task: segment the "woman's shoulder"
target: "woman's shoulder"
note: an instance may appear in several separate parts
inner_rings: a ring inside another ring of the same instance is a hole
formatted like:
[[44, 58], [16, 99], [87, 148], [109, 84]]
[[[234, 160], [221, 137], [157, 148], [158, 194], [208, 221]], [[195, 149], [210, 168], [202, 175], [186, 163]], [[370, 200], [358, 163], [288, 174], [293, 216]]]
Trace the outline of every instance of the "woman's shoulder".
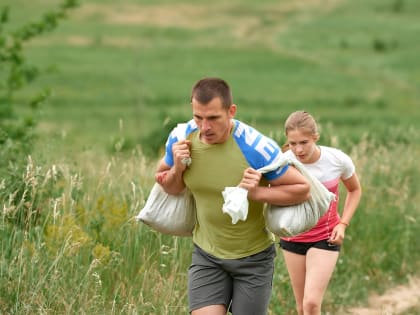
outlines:
[[354, 172], [355, 168], [354, 164], [351, 158], [348, 154], [337, 148], [331, 147], [321, 146], [321, 159], [324, 161], [321, 163], [330, 165], [340, 169], [346, 174], [351, 174]]
[[334, 159], [338, 159], [340, 160], [344, 158], [345, 159], [349, 158], [349, 155], [340, 149], [338, 148], [326, 146], [320, 146], [321, 152], [321, 157], [323, 154], [325, 158], [326, 157]]

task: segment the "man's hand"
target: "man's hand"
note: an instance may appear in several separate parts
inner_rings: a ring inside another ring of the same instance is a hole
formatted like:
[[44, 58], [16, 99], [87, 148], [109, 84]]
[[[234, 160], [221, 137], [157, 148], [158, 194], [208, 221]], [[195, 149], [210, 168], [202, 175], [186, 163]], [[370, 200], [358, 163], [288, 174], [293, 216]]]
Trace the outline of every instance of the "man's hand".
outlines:
[[243, 177], [239, 185], [238, 186], [247, 190], [248, 190], [248, 197], [251, 199], [255, 199], [255, 194], [259, 185], [262, 175], [261, 173], [252, 168], [247, 168], [244, 172]]
[[173, 144], [172, 149], [174, 160], [174, 166], [178, 172], [183, 172], [187, 167], [190, 163], [190, 153], [191, 141], [189, 140], [183, 140]]
[[168, 173], [167, 169], [166, 171], [162, 171], [155, 174], [155, 178], [156, 182], [157, 182], [162, 186], [166, 177]]

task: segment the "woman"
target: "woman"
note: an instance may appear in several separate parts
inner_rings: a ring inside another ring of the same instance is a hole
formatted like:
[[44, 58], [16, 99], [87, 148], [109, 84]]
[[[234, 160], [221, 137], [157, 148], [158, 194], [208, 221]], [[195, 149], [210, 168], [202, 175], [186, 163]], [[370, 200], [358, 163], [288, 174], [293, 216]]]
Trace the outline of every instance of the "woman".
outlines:
[[[280, 244], [291, 281], [299, 315], [321, 315], [321, 306], [324, 295], [338, 259], [340, 248], [344, 239], [346, 229], [349, 225], [361, 198], [361, 188], [354, 164], [349, 156], [338, 149], [317, 145], [319, 135], [316, 122], [310, 114], [304, 111], [298, 111], [291, 114], [285, 122], [285, 134], [287, 138], [287, 146], [288, 150], [285, 154], [300, 161], [308, 171], [321, 181], [328, 189], [336, 195], [336, 200], [331, 203], [327, 212], [311, 230], [294, 237], [281, 238]], [[340, 180], [344, 185], [347, 191], [341, 218], [337, 211]]]

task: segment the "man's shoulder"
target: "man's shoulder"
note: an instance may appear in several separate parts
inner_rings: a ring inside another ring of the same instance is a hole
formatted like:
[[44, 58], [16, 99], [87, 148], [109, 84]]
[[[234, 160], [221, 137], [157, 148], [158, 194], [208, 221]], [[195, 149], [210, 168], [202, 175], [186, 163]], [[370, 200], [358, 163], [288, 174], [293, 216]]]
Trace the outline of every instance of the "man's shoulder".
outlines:
[[258, 142], [262, 140], [260, 139], [266, 139], [270, 141], [275, 143], [275, 141], [258, 130], [248, 124], [238, 120], [234, 120], [234, 124], [233, 137], [236, 139], [240, 139], [246, 141], [246, 143], [250, 145], [255, 144], [255, 142]]
[[179, 141], [179, 140], [187, 138], [190, 134], [197, 130], [197, 125], [193, 119], [192, 119], [187, 122], [183, 123], [179, 123], [174, 127], [170, 133], [169, 139], [171, 139], [174, 141]]
[[234, 119], [233, 121], [234, 123], [234, 132], [236, 133], [240, 133], [244, 131], [244, 130], [248, 130], [254, 132], [256, 132], [262, 134], [261, 132], [254, 127], [242, 121]]
[[251, 167], [257, 169], [269, 164], [276, 160], [281, 151], [279, 145], [272, 139], [251, 126], [238, 120], [234, 120], [235, 126], [232, 135], [243, 154], [246, 158]]

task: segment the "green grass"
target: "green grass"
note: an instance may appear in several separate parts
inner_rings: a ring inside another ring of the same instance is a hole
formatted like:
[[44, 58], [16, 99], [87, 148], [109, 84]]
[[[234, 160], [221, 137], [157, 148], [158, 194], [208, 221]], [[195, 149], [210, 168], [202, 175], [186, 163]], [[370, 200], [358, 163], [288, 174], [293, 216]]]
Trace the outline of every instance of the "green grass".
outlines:
[[[42, 111], [40, 131], [44, 135], [55, 135], [57, 151], [70, 150], [76, 152], [85, 147], [107, 152], [116, 137], [123, 137], [133, 144], [148, 145], [140, 141], [144, 135], [160, 129], [165, 118], [178, 114], [185, 119], [190, 118], [189, 95], [192, 84], [204, 75], [220, 76], [228, 80], [233, 88], [234, 100], [239, 105], [238, 118], [255, 125], [263, 131], [281, 136], [282, 125], [289, 112], [299, 109], [311, 111], [323, 124], [329, 124], [342, 139], [345, 150], [367, 133], [377, 133], [382, 143], [387, 142], [387, 126], [416, 126], [420, 115], [418, 110], [420, 67], [417, 56], [420, 49], [417, 37], [419, 29], [415, 12], [420, 12], [420, 6], [413, 1], [401, 2], [399, 11], [397, 1], [371, 1], [367, 3], [337, 2], [331, 1], [324, 5], [312, 1], [298, 7], [293, 1], [262, 1], [257, 4], [252, 1], [217, 2], [210, 6], [205, 2], [131, 1], [127, 0], [116, 3], [111, 1], [82, 1], [80, 6], [55, 32], [30, 42], [28, 57], [34, 64], [54, 67], [52, 71], [20, 96], [32, 94], [38, 87], [49, 86], [54, 94]], [[59, 1], [17, 1], [11, 4], [16, 23], [22, 22], [25, 16], [21, 10], [13, 10], [22, 5], [35, 17]], [[125, 127], [120, 130], [120, 119]]]
[[[16, 195], [5, 201], [0, 223], [0, 312], [7, 314], [22, 314], [42, 312], [49, 314], [185, 314], [187, 310], [187, 273], [192, 247], [191, 239], [166, 236], [152, 231], [146, 226], [132, 221], [143, 205], [153, 183], [154, 163], [138, 152], [127, 156], [100, 157], [86, 153], [76, 165], [63, 163], [51, 165], [40, 165], [30, 159], [25, 176], [25, 193], [32, 197], [26, 202], [20, 202]], [[407, 146], [393, 142], [385, 146], [363, 140], [350, 151], [358, 168], [364, 193], [361, 204], [347, 231], [345, 243], [323, 305], [323, 313], [338, 314], [349, 307], [366, 303], [370, 292], [380, 293], [397, 284], [405, 283], [419, 268], [418, 235], [419, 171], [416, 158], [420, 150], [419, 146]], [[284, 262], [279, 251], [276, 263], [270, 314], [294, 314], [294, 301]], [[420, 137], [420, 133], [411, 134], [417, 142]]]
[[[37, 145], [25, 178], [28, 200], [12, 194], [2, 202], [0, 276], [0, 312], [7, 314], [45, 313], [50, 314], [183, 314], [187, 313], [186, 278], [192, 240], [159, 235], [131, 220], [143, 205], [152, 184], [156, 159], [142, 154], [159, 148], [165, 141], [168, 118], [172, 123], [190, 117], [189, 96], [192, 83], [204, 76], [222, 76], [231, 84], [239, 118], [254, 125], [280, 142], [284, 141], [282, 126], [289, 112], [300, 109], [309, 110], [320, 122], [322, 144], [338, 146], [350, 154], [355, 161], [363, 186], [363, 199], [349, 229], [343, 251], [323, 305], [324, 312], [335, 314], [351, 306], [365, 303], [370, 292], [382, 292], [392, 285], [405, 282], [408, 275], [416, 274], [419, 267], [419, 186], [417, 157], [419, 153], [420, 45], [418, 40], [420, 4], [414, 0], [328, 1], [228, 1], [191, 1], [100, 0], [83, 2], [54, 32], [28, 42], [27, 57], [30, 62], [48, 70], [37, 82], [15, 96], [20, 103], [46, 86], [52, 89], [52, 96], [40, 111]], [[294, 314], [294, 302], [285, 266], [279, 252], [269, 314]], [[58, 0], [10, 1], [12, 28], [38, 16], [58, 4]]]

